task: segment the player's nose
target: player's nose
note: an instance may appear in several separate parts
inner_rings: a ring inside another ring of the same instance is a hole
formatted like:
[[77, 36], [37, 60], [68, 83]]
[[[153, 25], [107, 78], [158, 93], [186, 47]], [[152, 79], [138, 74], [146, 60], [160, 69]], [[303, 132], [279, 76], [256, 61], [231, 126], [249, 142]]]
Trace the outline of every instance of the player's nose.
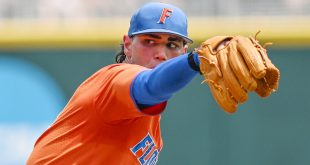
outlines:
[[162, 61], [166, 61], [167, 59], [167, 53], [164, 47], [161, 47], [156, 50], [154, 58], [157, 60]]

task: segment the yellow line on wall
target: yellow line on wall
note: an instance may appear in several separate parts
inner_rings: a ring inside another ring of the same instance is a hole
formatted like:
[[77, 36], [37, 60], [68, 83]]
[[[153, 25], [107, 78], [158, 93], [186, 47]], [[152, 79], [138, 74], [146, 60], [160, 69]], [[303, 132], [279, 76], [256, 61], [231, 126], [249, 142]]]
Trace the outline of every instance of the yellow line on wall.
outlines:
[[[129, 18], [104, 18], [100, 19], [78, 20], [65, 21], [45, 20], [0, 20], [0, 49], [23, 48], [48, 48], [71, 47], [75, 48], [86, 47], [96, 47], [101, 48], [118, 46], [122, 41], [123, 34], [126, 34], [129, 24]], [[269, 41], [273, 42], [277, 45], [282, 46], [290, 45], [297, 46], [301, 45], [306, 46], [310, 46], [310, 17], [304, 17], [301, 16], [297, 17], [188, 17], [189, 27], [189, 35], [197, 44], [210, 37], [217, 35], [239, 35], [254, 36], [258, 29], [262, 31], [258, 38], [263, 42]]]

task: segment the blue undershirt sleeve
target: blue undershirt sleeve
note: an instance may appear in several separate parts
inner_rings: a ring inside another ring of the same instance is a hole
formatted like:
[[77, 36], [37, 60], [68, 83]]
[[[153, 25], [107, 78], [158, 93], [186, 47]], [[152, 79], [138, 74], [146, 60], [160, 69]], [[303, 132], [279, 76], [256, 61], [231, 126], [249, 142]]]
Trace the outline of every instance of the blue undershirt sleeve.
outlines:
[[[181, 89], [187, 85], [195, 76], [198, 72], [192, 69], [189, 64], [188, 59], [188, 54], [185, 54], [166, 61], [160, 64], [153, 69], [147, 70], [140, 73], [137, 76], [134, 80], [131, 89], [132, 95], [135, 100], [137, 105], [154, 105], [166, 101], [171, 98], [173, 94]], [[200, 62], [196, 53], [193, 57], [196, 64]]]

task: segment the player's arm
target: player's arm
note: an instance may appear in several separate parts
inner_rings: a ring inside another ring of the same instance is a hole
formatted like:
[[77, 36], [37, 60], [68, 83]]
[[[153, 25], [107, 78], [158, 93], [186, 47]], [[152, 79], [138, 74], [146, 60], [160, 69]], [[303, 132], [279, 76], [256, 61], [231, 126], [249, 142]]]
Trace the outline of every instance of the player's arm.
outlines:
[[187, 85], [195, 76], [198, 72], [196, 68], [199, 68], [199, 62], [197, 54], [191, 54], [189, 59], [189, 53], [182, 55], [166, 61], [160, 64], [153, 69], [147, 70], [140, 73], [136, 77], [133, 82], [131, 90], [132, 91], [132, 95], [136, 103], [140, 108], [140, 109], [146, 107], [158, 104], [167, 101], [175, 93]]

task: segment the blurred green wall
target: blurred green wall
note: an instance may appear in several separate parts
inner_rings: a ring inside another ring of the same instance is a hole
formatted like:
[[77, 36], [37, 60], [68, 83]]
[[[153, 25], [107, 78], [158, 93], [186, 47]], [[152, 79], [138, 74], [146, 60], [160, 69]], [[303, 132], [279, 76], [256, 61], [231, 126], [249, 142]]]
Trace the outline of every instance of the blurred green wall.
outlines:
[[[310, 122], [310, 101], [309, 97], [310, 89], [309, 65], [310, 57], [310, 48], [280, 48], [271, 48], [268, 55], [281, 72], [281, 76], [279, 90], [267, 99], [262, 99], [253, 93], [245, 104], [239, 106], [239, 112], [229, 116], [218, 108], [209, 91], [208, 85], [201, 85], [202, 78], [198, 76], [189, 85], [170, 100], [167, 108], [162, 117], [162, 131], [164, 142], [164, 148], [159, 159], [158, 164], [162, 165], [171, 164], [190, 165], [188, 164], [233, 165], [273, 165], [277, 164], [286, 165], [305, 165], [310, 163], [310, 132], [309, 128]], [[25, 59], [44, 69], [55, 79], [64, 91], [68, 100], [79, 84], [98, 69], [114, 62], [114, 54], [117, 49], [70, 49], [36, 49], [1, 51], [0, 56], [10, 56]]]

